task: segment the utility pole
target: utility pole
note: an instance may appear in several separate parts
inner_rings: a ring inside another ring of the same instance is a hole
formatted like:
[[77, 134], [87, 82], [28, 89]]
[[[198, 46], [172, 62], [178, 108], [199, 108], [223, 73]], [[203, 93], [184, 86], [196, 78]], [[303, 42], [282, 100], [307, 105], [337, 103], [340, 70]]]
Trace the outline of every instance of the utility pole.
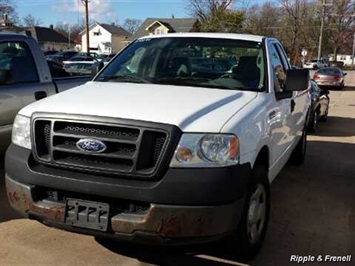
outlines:
[[89, 19], [88, 4], [89, 0], [82, 0], [82, 1], [85, 6], [85, 20], [86, 36], [86, 41], [87, 53], [91, 52], [90, 51], [89, 33]]
[[354, 69], [354, 63], [355, 49], [355, 34], [354, 32], [353, 38], [353, 42], [352, 57], [352, 69]]
[[324, 22], [325, 14], [326, 0], [322, 0], [322, 6], [321, 23], [320, 34], [319, 38], [318, 55], [317, 59], [319, 60], [321, 59], [322, 51], [322, 42], [323, 36]]

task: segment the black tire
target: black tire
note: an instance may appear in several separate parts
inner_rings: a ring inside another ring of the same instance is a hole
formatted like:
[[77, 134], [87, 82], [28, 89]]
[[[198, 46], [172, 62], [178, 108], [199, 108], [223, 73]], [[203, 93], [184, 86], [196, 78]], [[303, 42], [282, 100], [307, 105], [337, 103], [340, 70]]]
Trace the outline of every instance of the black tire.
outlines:
[[310, 119], [310, 120], [308, 124], [307, 131], [310, 133], [314, 133], [316, 131], [318, 124], [318, 119], [319, 119], [318, 115], [318, 111], [316, 109], [311, 116]]
[[266, 234], [269, 217], [270, 207], [270, 190], [268, 176], [266, 167], [262, 165], [256, 165], [253, 170], [252, 176], [249, 183], [242, 215], [236, 231], [226, 239], [226, 250], [230, 256], [241, 261], [247, 261], [256, 256], [261, 247]]
[[293, 151], [290, 158], [290, 163], [294, 165], [298, 165], [298, 166], [303, 164], [305, 160], [307, 147], [307, 133], [305, 128], [304, 127], [301, 138]]

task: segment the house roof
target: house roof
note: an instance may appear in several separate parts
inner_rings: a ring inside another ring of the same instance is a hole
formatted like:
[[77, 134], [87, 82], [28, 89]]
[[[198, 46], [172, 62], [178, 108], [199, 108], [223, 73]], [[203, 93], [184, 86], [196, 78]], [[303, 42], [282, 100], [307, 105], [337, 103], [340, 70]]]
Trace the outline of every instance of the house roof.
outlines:
[[[127, 36], [127, 37], [132, 35], [130, 33], [124, 29], [122, 27], [111, 24], [107, 24], [97, 23], [97, 22], [95, 23], [90, 25], [89, 30], [90, 30], [96, 26], [98, 25], [100, 26], [109, 32], [114, 35]], [[84, 30], [79, 33], [80, 35], [84, 35], [86, 32], [86, 30]]]
[[35, 26], [35, 27], [28, 28], [26, 31], [26, 34], [30, 32], [30, 34], [29, 35], [34, 38], [39, 42], [49, 42], [64, 43], [68, 43], [68, 38], [67, 38], [60, 33], [54, 30], [54, 29], [42, 27]]
[[128, 40], [132, 41], [143, 36], [148, 35], [148, 33], [146, 29], [157, 21], [162, 24], [166, 27], [171, 31], [178, 32], [190, 32], [198, 21], [197, 19], [193, 18], [147, 18], [142, 24], [136, 32], [132, 36], [128, 38]]

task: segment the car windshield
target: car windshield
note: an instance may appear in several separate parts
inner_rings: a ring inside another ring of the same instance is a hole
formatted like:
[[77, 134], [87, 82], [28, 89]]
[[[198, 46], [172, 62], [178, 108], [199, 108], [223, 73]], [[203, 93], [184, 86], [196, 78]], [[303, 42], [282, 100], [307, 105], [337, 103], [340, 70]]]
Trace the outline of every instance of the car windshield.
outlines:
[[103, 81], [164, 84], [180, 86], [194, 86], [210, 88], [252, 90], [259, 91], [264, 88], [264, 79], [265, 75], [264, 66], [264, 57], [261, 43], [256, 42], [227, 39], [188, 37], [164, 37], [162, 38], [147, 38], [139, 39], [122, 51], [110, 65], [101, 72], [95, 81]]

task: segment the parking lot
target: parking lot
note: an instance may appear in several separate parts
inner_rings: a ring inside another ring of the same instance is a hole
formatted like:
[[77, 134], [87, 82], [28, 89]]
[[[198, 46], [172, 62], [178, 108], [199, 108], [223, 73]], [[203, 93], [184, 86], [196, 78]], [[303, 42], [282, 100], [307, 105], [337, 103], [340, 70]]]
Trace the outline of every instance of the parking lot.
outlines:
[[[328, 122], [320, 123], [317, 133], [309, 136], [306, 162], [302, 167], [286, 166], [271, 186], [272, 206], [269, 227], [263, 248], [260, 253], [249, 265], [272, 266], [295, 265], [290, 260], [291, 255], [310, 255], [315, 257], [328, 255], [341, 256], [352, 255], [352, 261], [340, 263], [309, 263], [304, 265], [355, 265], [355, 259], [355, 112], [355, 73], [348, 71], [347, 86], [343, 91], [330, 90], [331, 103]], [[129, 266], [142, 265], [192, 265], [213, 266], [242, 265], [229, 258], [215, 245], [200, 247], [192, 247], [186, 250], [174, 249], [162, 250], [155, 247], [142, 247], [101, 240], [90, 237], [62, 231], [44, 226], [37, 222], [21, 218], [9, 206], [5, 197], [4, 182], [3, 158], [1, 158], [0, 167], [0, 265], [125, 265]]]

